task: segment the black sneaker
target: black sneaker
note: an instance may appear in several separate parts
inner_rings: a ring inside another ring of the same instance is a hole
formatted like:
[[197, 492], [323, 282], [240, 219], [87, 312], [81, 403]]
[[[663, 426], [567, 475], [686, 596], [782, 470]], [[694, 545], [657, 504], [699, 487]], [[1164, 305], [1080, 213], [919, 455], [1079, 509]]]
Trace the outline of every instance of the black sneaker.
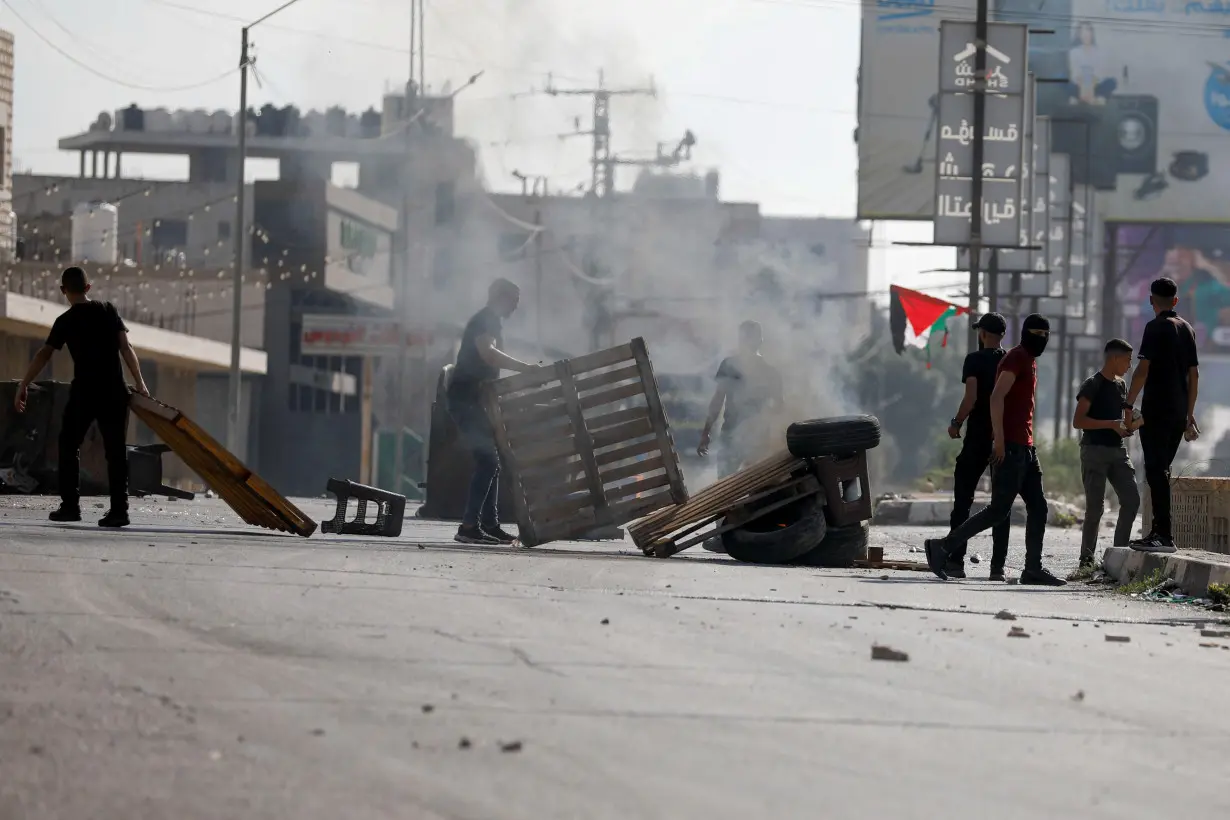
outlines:
[[50, 521], [59, 523], [78, 522], [82, 520], [81, 512], [79, 507], [62, 504], [58, 508], [50, 513], [48, 517]]
[[1171, 538], [1161, 536], [1155, 533], [1151, 533], [1141, 539], [1128, 543], [1133, 550], [1150, 553], [1172, 553], [1177, 552], [1177, 548]]
[[1021, 585], [1030, 585], [1059, 587], [1066, 586], [1067, 582], [1054, 575], [1046, 569], [1040, 568], [1033, 570], [1026, 569], [1022, 573], [1019, 581]]
[[497, 539], [486, 533], [477, 525], [470, 526], [462, 525], [458, 530], [454, 538], [456, 542], [464, 544], [481, 545], [495, 545], [500, 543]]
[[989, 580], [993, 582], [1006, 582], [1005, 570], [1001, 567], [992, 567], [989, 576]]
[[940, 580], [949, 580], [945, 568], [949, 558], [944, 542], [938, 539], [926, 539], [923, 544], [929, 568]]
[[945, 572], [950, 578], [961, 579], [965, 579], [966, 575], [964, 559], [949, 559], [945, 565]]
[[103, 518], [99, 520], [98, 525], [104, 528], [120, 528], [128, 526], [130, 522], [127, 511], [117, 511], [111, 510]]
[[485, 534], [495, 539], [502, 545], [509, 545], [514, 543], [518, 538], [503, 530], [499, 525], [489, 526], [484, 525], [480, 527]]

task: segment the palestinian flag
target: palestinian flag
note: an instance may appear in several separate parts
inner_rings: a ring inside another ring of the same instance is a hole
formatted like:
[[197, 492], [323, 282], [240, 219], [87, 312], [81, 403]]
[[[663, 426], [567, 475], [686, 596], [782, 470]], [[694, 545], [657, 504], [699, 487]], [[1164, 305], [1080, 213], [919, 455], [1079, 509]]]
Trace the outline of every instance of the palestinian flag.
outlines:
[[930, 358], [931, 342], [939, 335], [941, 347], [946, 347], [948, 339], [948, 321], [954, 317], [969, 313], [968, 308], [916, 291], [893, 285], [890, 289], [890, 326], [895, 350], [900, 354], [904, 352], [909, 335], [909, 345], [924, 348], [927, 352], [927, 368], [931, 365]]

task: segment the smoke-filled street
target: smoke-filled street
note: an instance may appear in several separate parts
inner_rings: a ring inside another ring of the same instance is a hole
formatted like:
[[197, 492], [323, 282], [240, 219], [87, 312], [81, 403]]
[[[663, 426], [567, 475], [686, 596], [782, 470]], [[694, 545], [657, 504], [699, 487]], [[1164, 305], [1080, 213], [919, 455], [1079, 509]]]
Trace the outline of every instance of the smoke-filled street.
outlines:
[[[1196, 624], [1220, 617], [1201, 610], [1153, 604], [1078, 584], [1056, 591], [989, 584], [982, 564], [967, 581], [943, 584], [923, 573], [754, 567], [693, 550], [669, 560], [644, 559], [630, 543], [560, 544], [537, 550], [460, 547], [448, 526], [412, 521], [398, 541], [323, 536], [307, 541], [245, 529], [216, 501], [140, 504], [126, 534], [42, 523], [43, 501], [0, 517], [0, 818], [438, 818], [1056, 817], [1146, 817], [1169, 811], [1177, 794], [1212, 817], [1230, 807], [1223, 781], [1230, 723], [1212, 704], [1224, 700], [1230, 638], [1202, 635]], [[904, 528], [873, 528], [873, 543], [900, 560], [925, 531]], [[1069, 570], [1077, 548], [1077, 530], [1050, 530], [1047, 549], [1057, 570]], [[908, 654], [907, 662], [872, 660], [873, 644]], [[306, 501], [307, 512], [324, 518], [326, 501]]]

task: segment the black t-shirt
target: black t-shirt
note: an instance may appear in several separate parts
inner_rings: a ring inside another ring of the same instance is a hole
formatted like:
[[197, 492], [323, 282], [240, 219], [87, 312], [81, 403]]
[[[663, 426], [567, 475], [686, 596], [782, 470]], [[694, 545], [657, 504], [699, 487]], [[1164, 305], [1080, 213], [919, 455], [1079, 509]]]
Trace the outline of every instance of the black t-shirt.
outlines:
[[120, 333], [128, 331], [113, 303], [88, 300], [72, 306], [56, 319], [46, 340], [46, 345], [60, 351], [66, 344], [74, 364], [73, 388], [95, 391], [125, 391], [125, 386], [120, 355]]
[[984, 348], [968, 354], [964, 361], [961, 380], [964, 385], [971, 376], [977, 380], [977, 399], [967, 419], [966, 439], [985, 439], [989, 441], [993, 436], [990, 412], [990, 399], [997, 377], [997, 369], [1006, 352], [1003, 348]]
[[499, 378], [500, 369], [485, 362], [480, 355], [477, 343], [478, 338], [490, 336], [495, 339], [497, 348], [502, 348], [502, 320], [490, 307], [485, 307], [474, 315], [464, 328], [455, 366], [450, 382], [449, 393], [455, 399], [478, 401], [481, 397], [481, 384]]
[[1170, 310], [1160, 314], [1146, 325], [1139, 351], [1139, 359], [1150, 361], [1141, 408], [1147, 425], [1153, 419], [1177, 424], [1186, 422], [1188, 397], [1187, 378], [1189, 368], [1199, 365], [1194, 331], [1189, 323]]
[[[1088, 399], [1090, 404], [1087, 414], [1090, 419], [1105, 421], [1121, 420], [1123, 416], [1123, 408], [1127, 395], [1127, 385], [1122, 378], [1108, 379], [1099, 371], [1083, 382], [1078, 392], [1078, 399]], [[1085, 444], [1118, 447], [1126, 447], [1126, 440], [1115, 430], [1083, 430], [1082, 441]]]
[[716, 381], [727, 390], [723, 426], [723, 433], [733, 433], [739, 425], [760, 413], [770, 402], [782, 398], [782, 381], [779, 371], [759, 356], [741, 360], [738, 356], [726, 358], [722, 361], [716, 374]]

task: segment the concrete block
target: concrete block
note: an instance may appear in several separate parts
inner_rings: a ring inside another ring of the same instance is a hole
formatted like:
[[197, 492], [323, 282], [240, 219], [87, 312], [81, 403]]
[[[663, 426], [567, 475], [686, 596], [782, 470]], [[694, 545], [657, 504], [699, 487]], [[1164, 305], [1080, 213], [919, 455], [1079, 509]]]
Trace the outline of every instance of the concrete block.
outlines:
[[1220, 554], [1197, 551], [1183, 551], [1172, 554], [1162, 554], [1141, 552], [1125, 547], [1111, 547], [1104, 552], [1103, 565], [1107, 574], [1121, 584], [1128, 583], [1148, 576], [1160, 570], [1166, 578], [1173, 579], [1186, 594], [1201, 597], [1206, 595], [1210, 584], [1230, 584], [1230, 558]]

